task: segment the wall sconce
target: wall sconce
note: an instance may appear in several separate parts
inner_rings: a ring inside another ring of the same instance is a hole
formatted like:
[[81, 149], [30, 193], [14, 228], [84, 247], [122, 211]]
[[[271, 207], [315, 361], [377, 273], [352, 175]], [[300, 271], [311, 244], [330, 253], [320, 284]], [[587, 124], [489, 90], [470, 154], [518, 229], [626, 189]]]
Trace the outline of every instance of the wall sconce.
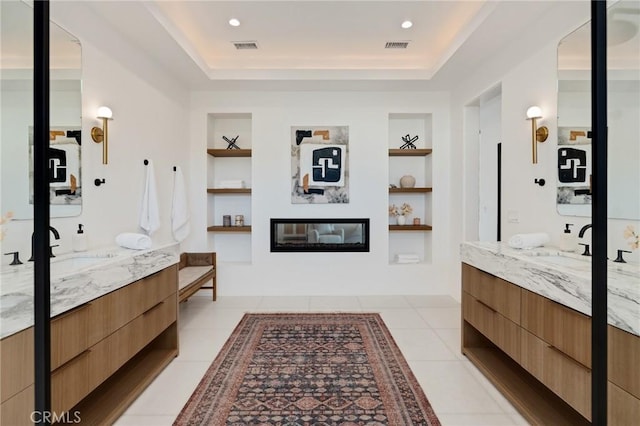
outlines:
[[533, 164], [537, 164], [537, 142], [541, 143], [546, 141], [548, 137], [548, 128], [545, 126], [537, 127], [537, 119], [542, 118], [542, 112], [540, 108], [536, 106], [531, 106], [527, 111], [527, 119], [532, 120], [532, 160]]
[[107, 165], [108, 161], [108, 120], [111, 120], [113, 115], [111, 109], [105, 106], [98, 107], [97, 119], [102, 119], [103, 123], [103, 128], [95, 127], [91, 128], [91, 136], [94, 142], [99, 143], [103, 143], [103, 159], [102, 163]]

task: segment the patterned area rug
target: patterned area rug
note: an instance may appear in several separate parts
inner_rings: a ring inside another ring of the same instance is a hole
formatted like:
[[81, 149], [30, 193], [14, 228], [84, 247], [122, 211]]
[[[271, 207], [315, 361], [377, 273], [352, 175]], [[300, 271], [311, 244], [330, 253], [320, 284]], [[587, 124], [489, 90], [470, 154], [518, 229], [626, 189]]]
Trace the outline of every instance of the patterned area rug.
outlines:
[[441, 425], [427, 399], [386, 327], [378, 314], [317, 314], [246, 314], [236, 328], [175, 421], [174, 425], [339, 425], [344, 426], [367, 425]]

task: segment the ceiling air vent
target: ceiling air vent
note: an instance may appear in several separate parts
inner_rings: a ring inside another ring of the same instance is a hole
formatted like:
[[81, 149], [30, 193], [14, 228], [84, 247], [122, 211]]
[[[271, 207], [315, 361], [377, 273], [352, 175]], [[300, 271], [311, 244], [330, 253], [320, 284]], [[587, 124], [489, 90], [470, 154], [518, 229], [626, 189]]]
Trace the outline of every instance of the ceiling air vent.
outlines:
[[409, 42], [407, 41], [390, 41], [386, 42], [385, 47], [387, 49], [406, 49], [408, 46]]
[[253, 41], [239, 41], [235, 42], [232, 42], [237, 50], [243, 50], [258, 49], [258, 47], [257, 42]]

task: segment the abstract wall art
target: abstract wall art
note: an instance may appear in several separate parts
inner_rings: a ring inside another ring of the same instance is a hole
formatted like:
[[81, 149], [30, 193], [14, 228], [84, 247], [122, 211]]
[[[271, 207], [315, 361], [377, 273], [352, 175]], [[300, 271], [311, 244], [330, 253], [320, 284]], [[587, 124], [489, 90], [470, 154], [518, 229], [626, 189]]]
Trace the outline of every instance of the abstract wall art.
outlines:
[[589, 210], [592, 201], [591, 188], [591, 176], [592, 172], [591, 155], [591, 133], [590, 128], [580, 127], [558, 127], [557, 173], [557, 199], [558, 211], [562, 214], [578, 214], [585, 209]]
[[348, 178], [348, 149], [349, 135], [348, 126], [293, 126], [291, 130], [292, 204], [349, 203]]

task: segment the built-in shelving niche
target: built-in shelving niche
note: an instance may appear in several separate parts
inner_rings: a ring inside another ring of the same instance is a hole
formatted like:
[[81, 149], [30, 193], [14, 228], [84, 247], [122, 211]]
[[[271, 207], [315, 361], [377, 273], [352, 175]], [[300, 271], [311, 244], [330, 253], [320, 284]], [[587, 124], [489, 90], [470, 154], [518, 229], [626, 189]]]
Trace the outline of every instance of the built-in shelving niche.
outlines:
[[[389, 205], [394, 204], [398, 206], [406, 202], [412, 206], [413, 212], [409, 217], [406, 225], [396, 225], [396, 219], [389, 216], [389, 245], [388, 252], [390, 264], [398, 264], [395, 257], [399, 254], [417, 254], [420, 260], [420, 264], [431, 263], [432, 255], [432, 193], [434, 189], [432, 183], [432, 115], [425, 113], [392, 113], [388, 115], [389, 179], [389, 184], [395, 184], [396, 188], [389, 188]], [[415, 186], [411, 188], [400, 188], [400, 177], [408, 174], [414, 176], [416, 180]], [[400, 149], [407, 139], [403, 140], [409, 134], [409, 140], [418, 135], [418, 139], [413, 142], [414, 148]], [[412, 221], [414, 217], [420, 217], [420, 225], [414, 226]]]
[[[252, 213], [251, 193], [252, 181], [252, 113], [209, 113], [207, 118], [207, 215], [208, 249], [216, 252], [218, 261], [246, 263], [251, 263], [252, 241], [251, 233]], [[244, 188], [223, 188], [222, 181], [244, 180]], [[244, 215], [244, 226], [234, 226], [236, 215]], [[223, 227], [223, 215], [231, 215], [231, 227]], [[228, 149], [229, 143], [224, 137], [231, 140], [237, 137], [235, 144], [239, 149], [234, 148]]]

